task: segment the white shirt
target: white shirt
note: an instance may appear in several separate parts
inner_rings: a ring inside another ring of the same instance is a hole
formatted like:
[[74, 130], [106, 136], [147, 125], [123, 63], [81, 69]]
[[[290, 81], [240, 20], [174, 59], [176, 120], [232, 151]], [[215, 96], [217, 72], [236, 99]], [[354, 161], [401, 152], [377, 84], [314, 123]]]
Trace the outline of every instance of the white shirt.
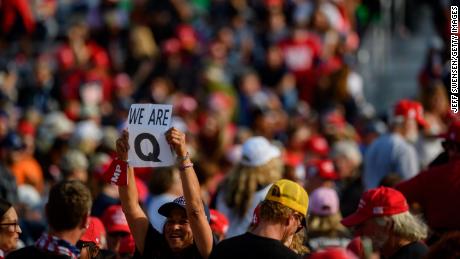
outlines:
[[271, 186], [271, 184], [254, 193], [252, 201], [245, 215], [241, 218], [230, 208], [227, 205], [224, 198], [226, 194], [222, 191], [218, 193], [216, 201], [216, 206], [217, 210], [224, 214], [228, 218], [229, 222], [229, 227], [226, 236], [228, 238], [239, 235], [243, 234], [247, 231], [250, 224], [251, 223], [254, 210], [261, 201], [263, 201], [268, 191]]
[[147, 207], [147, 211], [150, 222], [155, 229], [161, 233], [163, 233], [163, 226], [167, 218], [163, 216], [158, 213], [158, 209], [164, 204], [173, 201], [173, 200], [178, 197], [170, 194], [165, 193], [160, 195], [150, 196], [148, 199]]

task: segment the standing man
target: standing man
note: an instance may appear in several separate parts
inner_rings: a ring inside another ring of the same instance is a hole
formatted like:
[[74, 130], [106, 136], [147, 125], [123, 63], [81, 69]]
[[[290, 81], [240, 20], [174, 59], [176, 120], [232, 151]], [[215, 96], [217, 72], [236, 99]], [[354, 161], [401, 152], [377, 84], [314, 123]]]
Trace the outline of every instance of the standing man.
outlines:
[[428, 228], [422, 221], [410, 213], [408, 205], [403, 195], [398, 191], [394, 189], [386, 187], [380, 187], [364, 192], [358, 206], [358, 208], [355, 213], [343, 219], [341, 223], [347, 227], [353, 227], [357, 236], [370, 238], [374, 252], [379, 252], [382, 257], [394, 259], [399, 258], [409, 258], [414, 259], [423, 258], [429, 249], [421, 241], [426, 238]]
[[448, 155], [448, 162], [440, 165], [431, 167], [427, 170], [422, 172], [413, 178], [399, 184], [395, 187], [404, 194], [410, 204], [416, 203], [420, 206], [429, 226], [434, 231], [430, 241], [435, 241], [441, 237], [444, 233], [456, 230], [460, 230], [460, 207], [452, 204], [460, 198], [460, 121], [453, 121], [444, 137], [443, 145]]
[[236, 258], [240, 259], [251, 258], [281, 258], [285, 259], [294, 258], [299, 258], [297, 254], [287, 247], [291, 242], [294, 235], [305, 227], [308, 207], [308, 194], [300, 185], [290, 180], [283, 179], [274, 183], [269, 190], [265, 198], [260, 204], [259, 222], [253, 230], [244, 234], [222, 241], [216, 246], [209, 259], [217, 259]]
[[48, 202], [45, 207], [47, 220], [49, 227], [48, 233], [44, 233], [33, 246], [29, 246], [10, 253], [7, 257], [9, 259], [27, 259], [31, 258], [42, 259], [76, 259], [80, 257], [80, 252], [76, 245], [89, 226], [89, 216], [92, 203], [91, 194], [87, 187], [78, 181], [64, 181], [57, 184], [51, 188]]
[[423, 117], [423, 109], [420, 103], [404, 99], [395, 104], [394, 115], [391, 119], [390, 123], [391, 128], [391, 132], [381, 136], [372, 143], [367, 150], [365, 156], [364, 164], [363, 181], [366, 189], [379, 187], [381, 180], [391, 173], [395, 173], [403, 179], [408, 179], [416, 175], [419, 171], [419, 162], [415, 148], [413, 144], [417, 140], [419, 132], [418, 127], [427, 125]]

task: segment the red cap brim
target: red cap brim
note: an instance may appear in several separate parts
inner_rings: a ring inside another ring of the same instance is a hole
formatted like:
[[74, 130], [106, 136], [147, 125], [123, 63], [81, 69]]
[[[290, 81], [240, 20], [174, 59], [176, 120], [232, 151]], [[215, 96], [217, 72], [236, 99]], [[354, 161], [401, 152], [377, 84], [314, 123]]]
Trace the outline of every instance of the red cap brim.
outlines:
[[341, 220], [341, 222], [344, 226], [349, 227], [355, 226], [360, 224], [370, 218], [369, 216], [364, 214], [357, 211], [356, 212]]
[[427, 121], [423, 118], [417, 118], [417, 123], [424, 128], [427, 128], [428, 126], [428, 125]]
[[110, 233], [119, 232], [126, 233], [130, 233], [130, 230], [128, 225], [116, 225], [116, 224], [107, 227], [107, 232]]

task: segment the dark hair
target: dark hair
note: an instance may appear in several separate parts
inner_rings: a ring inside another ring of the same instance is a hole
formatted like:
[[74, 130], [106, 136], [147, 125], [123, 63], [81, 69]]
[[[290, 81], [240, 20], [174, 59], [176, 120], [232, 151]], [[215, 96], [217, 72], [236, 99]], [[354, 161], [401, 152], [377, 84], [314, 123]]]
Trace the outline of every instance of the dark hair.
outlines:
[[4, 215], [12, 206], [12, 204], [6, 200], [2, 198], [0, 198], [0, 220]]
[[172, 167], [163, 167], [161, 168], [157, 168], [153, 174], [149, 182], [148, 188], [150, 193], [154, 195], [158, 195], [163, 193], [167, 191], [172, 185], [174, 181], [174, 172]]
[[78, 181], [62, 181], [51, 188], [48, 202], [46, 205], [46, 214], [48, 223], [53, 230], [58, 231], [62, 231], [74, 229], [83, 221], [90, 211], [92, 203], [91, 195], [89, 189], [82, 183]]

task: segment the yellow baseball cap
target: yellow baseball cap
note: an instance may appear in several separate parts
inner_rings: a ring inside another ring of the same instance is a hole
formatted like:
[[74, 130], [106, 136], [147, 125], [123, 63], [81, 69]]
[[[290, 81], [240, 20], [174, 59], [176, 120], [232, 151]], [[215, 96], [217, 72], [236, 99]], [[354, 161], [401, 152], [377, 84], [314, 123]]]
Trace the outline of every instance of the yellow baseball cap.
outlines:
[[302, 214], [306, 219], [308, 208], [309, 200], [308, 195], [304, 188], [295, 182], [285, 179], [281, 179], [274, 183], [269, 190], [265, 198], [265, 200], [275, 201]]

